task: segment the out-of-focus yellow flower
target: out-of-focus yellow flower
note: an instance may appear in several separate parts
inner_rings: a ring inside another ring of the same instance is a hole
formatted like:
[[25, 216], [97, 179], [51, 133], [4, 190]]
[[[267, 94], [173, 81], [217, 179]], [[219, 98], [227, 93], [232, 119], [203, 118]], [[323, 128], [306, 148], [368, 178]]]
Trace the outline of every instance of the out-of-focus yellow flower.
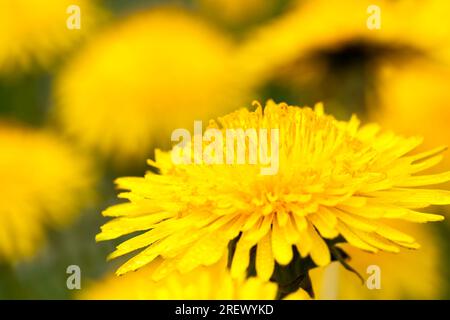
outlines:
[[225, 22], [234, 24], [239, 23], [248, 23], [265, 16], [281, 1], [277, 0], [248, 0], [244, 1], [240, 0], [196, 0], [201, 9], [216, 18]]
[[[226, 255], [229, 242], [239, 236], [231, 267], [232, 276], [243, 274], [249, 264], [250, 250], [256, 246], [256, 272], [263, 280], [271, 277], [275, 263], [286, 265], [293, 260], [293, 247], [304, 257], [309, 255], [317, 265], [324, 266], [330, 262], [330, 251], [324, 239], [332, 239], [341, 234], [352, 246], [371, 252], [386, 251], [399, 253], [399, 247], [418, 248], [416, 241], [410, 236], [388, 226], [385, 222], [394, 219], [416, 222], [439, 221], [442, 216], [421, 212], [431, 204], [442, 205], [450, 203], [450, 191], [417, 188], [450, 180], [450, 172], [433, 175], [417, 175], [422, 171], [434, 165], [443, 148], [413, 155], [408, 154], [423, 142], [419, 137], [404, 138], [389, 132], [380, 132], [378, 125], [361, 126], [355, 115], [348, 121], [337, 121], [334, 117], [324, 114], [322, 106], [318, 104], [315, 110], [290, 106], [269, 101], [263, 112], [260, 105], [254, 112], [243, 109], [220, 118], [220, 126], [213, 121], [209, 126], [224, 131], [228, 129], [279, 129], [279, 169], [276, 175], [261, 175], [262, 164], [173, 164], [169, 153], [157, 152], [155, 161], [148, 162], [159, 170], [159, 174], [150, 172], [143, 178], [122, 178], [117, 181], [119, 188], [127, 191], [119, 195], [130, 202], [108, 208], [103, 215], [116, 218], [103, 226], [96, 240], [109, 240], [137, 231], [144, 231], [119, 245], [109, 257], [114, 258], [141, 249], [145, 249], [120, 267], [117, 273], [121, 274], [138, 269], [160, 256], [166, 259], [152, 276], [156, 279], [164, 277], [168, 270], [175, 268], [185, 273], [200, 265], [211, 265]], [[250, 137], [256, 147], [263, 142]], [[276, 146], [276, 139], [271, 137], [271, 146]], [[187, 143], [185, 150], [192, 147]]]
[[90, 190], [93, 180], [89, 162], [71, 149], [51, 134], [2, 123], [0, 127], [0, 178], [2, 182], [0, 188], [0, 193], [3, 199], [0, 204], [0, 260], [14, 262], [31, 257], [45, 241], [45, 227], [60, 227], [69, 223], [83, 203], [90, 197]]
[[340, 265], [331, 265], [325, 268], [315, 269], [311, 272], [312, 281], [317, 299], [406, 299], [439, 299], [442, 293], [443, 283], [442, 279], [444, 270], [439, 252], [439, 245], [432, 229], [428, 229], [428, 225], [409, 224], [404, 226], [406, 230], [420, 241], [421, 249], [417, 251], [406, 251], [396, 255], [384, 252], [376, 255], [356, 250], [346, 245], [345, 250], [351, 257], [349, 262], [366, 280], [370, 275], [371, 271], [367, 272], [367, 268], [372, 265], [378, 266], [380, 271], [380, 289], [370, 289], [354, 274], [346, 270]]
[[[252, 73], [262, 77], [270, 76], [278, 67], [290, 64], [297, 59], [305, 56], [313, 50], [323, 47], [336, 47], [346, 39], [353, 38], [359, 33], [366, 32], [365, 23], [366, 16], [364, 4], [360, 1], [333, 1], [303, 1], [282, 16], [263, 26], [253, 31], [248, 35], [247, 40], [240, 49], [240, 58], [242, 62], [242, 68], [250, 69]], [[255, 81], [262, 81], [265, 79], [257, 77]]]
[[[448, 18], [450, 11], [450, 2], [445, 0], [425, 0], [427, 1], [415, 0], [412, 1], [404, 0], [397, 4], [398, 8], [397, 11], [404, 16], [402, 24], [402, 29], [397, 34], [398, 42], [408, 43], [422, 51], [427, 55], [440, 59], [446, 59], [450, 58], [450, 21]], [[392, 18], [395, 19], [394, 15]]]
[[253, 31], [248, 35], [247, 40], [242, 46], [240, 52], [241, 69], [254, 75], [252, 79], [260, 83], [264, 81], [282, 66], [288, 65], [305, 58], [309, 58], [317, 54], [342, 48], [349, 44], [360, 43], [370, 46], [397, 49], [412, 49], [426, 52], [431, 55], [436, 55], [449, 46], [450, 32], [450, 25], [448, 17], [450, 2], [442, 0], [414, 1], [407, 0], [393, 1], [383, 0], [375, 2], [380, 10], [380, 29], [368, 29], [368, 21], [373, 13], [369, 7], [375, 4], [370, 0], [312, 0], [310, 1], [299, 1], [298, 5], [284, 15]]
[[[99, 10], [92, 1], [82, 0], [0, 0], [0, 46], [0, 72], [11, 72], [29, 68], [35, 63], [46, 68], [56, 55], [69, 49], [90, 31], [100, 15]], [[66, 23], [72, 12], [67, 13], [70, 5], [77, 5], [81, 11], [80, 29], [69, 30]]]
[[239, 106], [243, 100], [245, 79], [239, 75], [232, 62], [233, 46], [227, 37], [213, 30], [196, 17], [172, 8], [160, 8], [136, 15], [115, 26], [99, 37], [69, 65], [60, 78], [56, 87], [59, 117], [68, 133], [78, 138], [82, 145], [93, 147], [108, 155], [113, 155], [121, 159], [129, 157], [146, 155], [154, 139], [169, 141], [171, 129], [191, 125], [193, 119], [204, 119], [236, 104]]
[[[184, 274], [175, 272], [164, 279], [156, 282], [150, 279], [154, 269], [163, 261], [159, 259], [152, 264], [136, 272], [127, 274], [121, 277], [111, 274], [98, 283], [94, 283], [80, 294], [80, 298], [93, 300], [108, 299], [126, 299], [159, 300], [163, 299], [188, 300], [274, 300], [277, 294], [277, 285], [272, 282], [267, 282], [255, 277], [244, 279], [236, 279], [232, 278], [223, 261], [208, 267], [201, 267]], [[304, 290], [300, 289], [284, 298], [286, 299], [309, 300], [309, 296]]]

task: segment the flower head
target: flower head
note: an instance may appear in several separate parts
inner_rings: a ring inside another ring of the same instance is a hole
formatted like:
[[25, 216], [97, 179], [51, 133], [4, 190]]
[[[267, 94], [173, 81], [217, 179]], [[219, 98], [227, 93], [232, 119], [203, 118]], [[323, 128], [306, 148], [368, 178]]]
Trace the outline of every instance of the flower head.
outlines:
[[0, 124], [0, 147], [2, 154], [0, 158], [0, 177], [2, 181], [0, 191], [3, 199], [0, 204], [0, 223], [1, 227], [0, 260], [13, 262], [32, 257], [45, 240], [45, 230], [49, 227], [59, 227], [68, 224], [73, 218], [89, 195], [89, 188], [92, 184], [93, 180], [89, 162], [83, 157], [75, 152], [53, 135], [47, 132], [35, 131], [8, 124]]
[[[58, 54], [70, 48], [91, 30], [96, 21], [101, 15], [100, 11], [93, 1], [79, 0], [0, 0], [0, 31], [0, 72], [10, 72], [29, 68], [34, 64], [47, 67]], [[72, 11], [67, 9], [76, 4], [80, 10], [80, 29], [70, 30], [66, 25]]]
[[[403, 49], [410, 49], [434, 56], [439, 56], [449, 49], [447, 45], [450, 35], [450, 29], [448, 15], [450, 3], [444, 0], [435, 0], [417, 1], [401, 0], [397, 1], [381, 0], [376, 2], [365, 0], [317, 0], [313, 1], [297, 1], [291, 10], [267, 23], [249, 32], [247, 39], [240, 48], [239, 58], [242, 72], [253, 74], [252, 79], [261, 84], [268, 80], [275, 73], [287, 66], [292, 70], [294, 65], [309, 63], [312, 59], [321, 59], [323, 54], [337, 52], [347, 46], [362, 45], [366, 48], [366, 52], [381, 53], [379, 49], [389, 52], [403, 52]], [[370, 29], [368, 25], [377, 11], [370, 9], [375, 5], [379, 10], [379, 29]]]
[[207, 24], [183, 11], [172, 8], [159, 8], [134, 15], [101, 34], [94, 42], [80, 53], [63, 72], [56, 85], [57, 115], [66, 132], [77, 139], [81, 145], [99, 151], [102, 155], [113, 156], [121, 160], [146, 155], [156, 138], [166, 137], [172, 129], [189, 124], [194, 119], [207, 119], [216, 110], [223, 110], [228, 100], [241, 101], [245, 91], [242, 87], [243, 79], [236, 77], [232, 62], [233, 45], [227, 37], [211, 28]]
[[160, 172], [148, 172], [144, 178], [122, 178], [117, 181], [119, 188], [127, 191], [119, 195], [130, 202], [108, 208], [103, 215], [116, 218], [103, 226], [96, 240], [108, 240], [138, 231], [142, 232], [119, 245], [110, 258], [117, 257], [140, 249], [144, 249], [119, 268], [118, 275], [138, 269], [160, 256], [165, 259], [153, 276], [157, 279], [173, 268], [186, 272], [200, 265], [211, 265], [227, 254], [230, 241], [237, 241], [230, 270], [234, 277], [246, 272], [250, 261], [250, 251], [256, 246], [255, 265], [258, 276], [269, 280], [276, 264], [286, 265], [291, 262], [297, 250], [302, 257], [310, 256], [317, 266], [327, 265], [331, 259], [326, 239], [335, 239], [340, 235], [353, 246], [371, 252], [383, 251], [398, 252], [400, 247], [417, 248], [419, 244], [411, 237], [389, 226], [384, 222], [392, 218], [415, 222], [438, 221], [442, 216], [422, 212], [423, 208], [433, 204], [441, 205], [450, 203], [450, 192], [417, 187], [443, 182], [450, 179], [450, 172], [433, 175], [415, 175], [434, 165], [441, 159], [442, 147], [414, 155], [409, 153], [423, 141], [419, 137], [404, 138], [389, 132], [382, 133], [376, 124], [361, 126], [355, 115], [348, 121], [340, 121], [324, 113], [321, 104], [314, 109], [290, 106], [269, 101], [263, 111], [259, 105], [254, 112], [243, 109], [220, 118], [218, 124], [213, 121], [210, 126], [223, 130], [233, 128], [263, 128], [279, 130], [279, 169], [277, 175], [260, 175], [260, 164], [193, 164], [173, 165], [169, 153], [157, 152], [155, 161], [149, 163]]
[[[131, 299], [154, 300], [166, 299], [183, 300], [212, 300], [216, 299], [223, 300], [272, 300], [276, 298], [277, 292], [277, 285], [272, 282], [267, 282], [255, 277], [244, 279], [233, 279], [230, 275], [223, 260], [213, 266], [205, 267], [200, 267], [186, 274], [175, 272], [161, 281], [152, 281], [151, 276], [152, 272], [160, 265], [162, 258], [136, 272], [119, 277], [113, 274], [87, 288], [79, 297], [83, 299]], [[300, 289], [284, 298], [289, 299], [303, 300], [310, 299], [307, 293]]]

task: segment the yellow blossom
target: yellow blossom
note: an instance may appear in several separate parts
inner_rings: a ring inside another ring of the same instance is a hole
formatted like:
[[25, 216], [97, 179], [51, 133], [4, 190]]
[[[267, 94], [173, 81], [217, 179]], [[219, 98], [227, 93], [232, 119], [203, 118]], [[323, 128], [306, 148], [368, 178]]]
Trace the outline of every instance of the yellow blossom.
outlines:
[[400, 247], [415, 248], [419, 246], [412, 237], [388, 225], [386, 221], [397, 219], [415, 222], [440, 221], [442, 216], [423, 212], [428, 205], [444, 205], [450, 203], [450, 191], [429, 189], [425, 186], [450, 180], [450, 171], [434, 175], [418, 175], [419, 172], [435, 165], [445, 148], [440, 147], [421, 153], [411, 153], [423, 140], [418, 137], [405, 138], [390, 132], [382, 132], [376, 124], [362, 126], [355, 115], [348, 121], [339, 121], [324, 112], [320, 103], [314, 110], [308, 107], [301, 108], [269, 101], [263, 111], [259, 105], [254, 112], [243, 109], [220, 118], [218, 123], [212, 121], [210, 126], [222, 130], [260, 128], [279, 129], [279, 172], [275, 175], [260, 175], [261, 164], [172, 164], [170, 153], [157, 151], [155, 161], [148, 161], [158, 172], [148, 172], [143, 178], [129, 177], [117, 179], [118, 188], [126, 191], [118, 195], [129, 202], [107, 208], [102, 214], [115, 218], [103, 226], [96, 240], [108, 240], [139, 231], [141, 233], [120, 244], [110, 258], [121, 256], [137, 250], [143, 249], [118, 269], [118, 275], [138, 269], [160, 256], [165, 259], [152, 275], [154, 279], [162, 278], [173, 268], [185, 273], [200, 265], [211, 265], [228, 253], [228, 245], [233, 238], [237, 242], [231, 266], [231, 275], [241, 276], [249, 265], [251, 248], [256, 247], [255, 263], [257, 274], [263, 279], [270, 279], [276, 263], [286, 265], [292, 261], [295, 249], [303, 257], [310, 256], [317, 266], [330, 264], [331, 256], [326, 239], [333, 239], [340, 235], [353, 246], [371, 252], [385, 251], [397, 253]]
[[47, 227], [61, 227], [69, 223], [90, 195], [93, 180], [89, 162], [49, 132], [36, 131], [9, 124], [0, 123], [0, 177], [2, 181], [0, 188], [2, 199], [0, 206], [0, 260], [13, 262], [32, 257], [44, 242], [45, 238], [45, 231]]
[[[404, 0], [395, 1], [383, 0], [375, 2], [368, 0], [312, 0], [310, 1], [299, 1], [291, 10], [256, 29], [250, 31], [240, 49], [239, 59], [241, 64], [241, 72], [252, 74], [252, 78], [257, 84], [261, 84], [282, 67], [289, 66], [295, 63], [306, 61], [310, 63], [308, 59], [320, 57], [324, 52], [334, 52], [351, 45], [359, 45], [368, 47], [370, 52], [378, 52], [382, 49], [396, 51], [409, 50], [418, 51], [434, 56], [440, 56], [449, 51], [450, 27], [448, 16], [450, 4], [447, 0], [428, 0], [424, 1]], [[373, 5], [379, 10], [379, 28], [371, 26], [371, 18], [374, 14]]]
[[[42, 67], [47, 67], [57, 55], [70, 49], [83, 37], [87, 35], [101, 15], [100, 11], [93, 1], [81, 0], [0, 0], [0, 72], [11, 72], [30, 68], [34, 63]], [[80, 9], [80, 29], [72, 30], [67, 27], [67, 21], [73, 12], [67, 8], [76, 4]]]
[[66, 132], [78, 139], [81, 145], [100, 151], [103, 155], [112, 156], [121, 160], [147, 155], [152, 144], [158, 138], [166, 140], [171, 130], [188, 124], [195, 119], [206, 119], [220, 110], [228, 107], [230, 101], [235, 101], [238, 107], [245, 96], [244, 79], [238, 76], [232, 62], [233, 44], [226, 36], [208, 26], [197, 17], [174, 8], [157, 8], [134, 15], [115, 25], [99, 36], [70, 63], [57, 81], [56, 90], [57, 115]]

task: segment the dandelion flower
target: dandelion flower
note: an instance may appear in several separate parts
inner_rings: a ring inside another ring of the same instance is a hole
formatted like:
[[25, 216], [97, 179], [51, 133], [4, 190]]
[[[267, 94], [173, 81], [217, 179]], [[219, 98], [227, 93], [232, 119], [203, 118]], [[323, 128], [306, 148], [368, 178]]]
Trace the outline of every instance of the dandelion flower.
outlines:
[[402, 52], [402, 49], [411, 49], [433, 55], [440, 55], [450, 39], [450, 26], [447, 18], [448, 14], [449, 2], [444, 0], [412, 1], [408, 0], [392, 1], [383, 0], [376, 3], [380, 11], [380, 22], [379, 29], [372, 29], [367, 26], [375, 12], [369, 8], [375, 5], [373, 1], [355, 0], [317, 0], [313, 1], [301, 1], [285, 14], [254, 30], [250, 31], [240, 49], [239, 58], [242, 72], [252, 74], [255, 81], [261, 84], [282, 67], [316, 58], [325, 52], [335, 52], [352, 45], [358, 45], [366, 47], [376, 53], [378, 48]]
[[173, 8], [159, 8], [135, 15], [114, 26], [100, 36], [87, 48], [80, 53], [63, 72], [57, 83], [56, 90], [57, 113], [61, 123], [66, 132], [77, 139], [83, 146], [97, 150], [104, 155], [118, 157], [122, 160], [146, 155], [155, 139], [166, 138], [171, 130], [188, 124], [195, 119], [207, 119], [218, 110], [222, 110], [231, 101], [241, 101], [244, 90], [241, 86], [244, 80], [237, 76], [232, 61], [233, 45], [227, 37], [212, 29], [198, 18]]
[[81, 204], [89, 198], [89, 189], [92, 183], [89, 162], [49, 133], [1, 123], [0, 128], [0, 147], [2, 154], [0, 158], [0, 177], [2, 181], [0, 191], [3, 199], [0, 205], [0, 260], [4, 261], [15, 262], [32, 257], [45, 241], [45, 231], [47, 227], [61, 227], [68, 224], [74, 217]]
[[[417, 251], [406, 251], [396, 255], [388, 252], [381, 252], [376, 255], [361, 251], [346, 245], [345, 250], [351, 257], [351, 266], [364, 277], [367, 281], [372, 271], [367, 272], [368, 266], [378, 266], [380, 271], [380, 282], [381, 290], [371, 290], [366, 285], [362, 285], [360, 279], [340, 266], [332, 264], [324, 268], [317, 268], [310, 272], [314, 289], [317, 299], [437, 299], [441, 298], [443, 286], [442, 280], [444, 270], [439, 250], [439, 242], [429, 225], [417, 224], [404, 224], [403, 229], [420, 241], [421, 249]], [[335, 296], [326, 295], [333, 292]]]
[[442, 205], [450, 203], [450, 191], [429, 189], [424, 186], [450, 180], [450, 172], [433, 175], [416, 175], [421, 171], [434, 165], [441, 159], [442, 147], [418, 154], [409, 153], [423, 141], [419, 137], [404, 138], [389, 132], [381, 132], [376, 124], [362, 126], [355, 115], [348, 121], [340, 121], [324, 113], [321, 103], [315, 109], [290, 106], [269, 101], [263, 111], [259, 105], [254, 112], [243, 109], [220, 118], [218, 123], [212, 121], [211, 126], [222, 130], [231, 129], [267, 128], [279, 130], [279, 169], [277, 175], [260, 175], [261, 164], [187, 164], [173, 165], [170, 153], [157, 152], [155, 161], [149, 161], [150, 165], [158, 169], [159, 173], [149, 172], [144, 178], [131, 177], [117, 179], [118, 187], [126, 191], [119, 195], [130, 202], [110, 207], [102, 214], [115, 218], [103, 226], [96, 240], [108, 240], [138, 231], [142, 233], [120, 244], [110, 258], [121, 256], [139, 249], [144, 249], [120, 267], [116, 273], [121, 274], [138, 269], [159, 257], [165, 258], [153, 276], [156, 280], [172, 269], [187, 272], [200, 265], [211, 265], [228, 253], [228, 246], [231, 240], [237, 241], [231, 265], [231, 274], [238, 277], [245, 272], [249, 264], [251, 250], [256, 247], [255, 264], [257, 275], [264, 279], [270, 279], [276, 263], [282, 266], [291, 263], [295, 251], [303, 257], [310, 256], [317, 266], [330, 264], [331, 256], [327, 240], [336, 238], [340, 235], [353, 246], [371, 252], [385, 251], [398, 252], [400, 247], [415, 248], [419, 246], [413, 238], [385, 223], [391, 219], [422, 222], [443, 220], [443, 216], [421, 212], [428, 205]]
[[[0, 72], [8, 72], [29, 69], [34, 63], [46, 68], [57, 55], [68, 50], [91, 30], [95, 23], [95, 19], [101, 15], [99, 10], [92, 1], [80, 0], [0, 0], [0, 7], [0, 49]], [[72, 11], [67, 12], [70, 5], [77, 5], [80, 9], [80, 29], [72, 30], [67, 28], [67, 22]]]
[[[164, 300], [168, 299], [181, 300], [270, 300], [276, 299], [277, 285], [272, 282], [266, 282], [256, 277], [245, 279], [235, 279], [231, 277], [223, 261], [208, 267], [200, 267], [186, 274], [175, 272], [165, 279], [156, 282], [151, 279], [151, 273], [161, 262], [161, 258], [154, 263], [135, 272], [119, 277], [113, 274], [97, 283], [93, 283], [81, 293], [80, 298], [92, 300], [106, 299], [113, 300], [117, 299], [142, 300]], [[306, 300], [310, 299], [307, 293], [301, 289], [285, 298], [286, 299]]]
[[[349, 39], [358, 37], [368, 32], [366, 25], [366, 6], [360, 1], [333, 1], [312, 1], [300, 2], [285, 14], [254, 30], [250, 31], [244, 43], [240, 48], [239, 57], [242, 62], [242, 68], [247, 72], [257, 75], [255, 81], [262, 81], [280, 67], [288, 65], [320, 48], [329, 47], [336, 47]], [[339, 12], [346, 12], [340, 15]]]

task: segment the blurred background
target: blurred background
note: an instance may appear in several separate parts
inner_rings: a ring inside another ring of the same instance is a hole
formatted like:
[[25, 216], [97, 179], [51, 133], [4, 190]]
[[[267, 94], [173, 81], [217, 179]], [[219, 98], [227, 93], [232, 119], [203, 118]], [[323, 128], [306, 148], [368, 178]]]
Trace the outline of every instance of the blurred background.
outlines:
[[[114, 248], [114, 242], [95, 243], [95, 237], [104, 221], [100, 211], [118, 202], [113, 180], [121, 176], [144, 175], [147, 159], [152, 157], [154, 148], [170, 148], [170, 132], [178, 127], [192, 128], [193, 120], [208, 120], [242, 107], [250, 107], [253, 100], [285, 102], [301, 106], [324, 102], [326, 111], [341, 119], [348, 119], [354, 112], [365, 122], [375, 121], [400, 134], [424, 136], [424, 150], [450, 143], [450, 2], [443, 0], [314, 0], [97, 0], [0, 0], [0, 218], [0, 299], [64, 299], [77, 298], [113, 272], [121, 261], [107, 262], [106, 257]], [[382, 290], [368, 290], [354, 275], [335, 265], [311, 271], [317, 299], [450, 299], [449, 207], [438, 212], [448, 216], [447, 221], [430, 225], [407, 225], [402, 228], [417, 237], [423, 248], [397, 255], [385, 253], [376, 256], [349, 249], [352, 265], [364, 275], [368, 265], [378, 264], [382, 271]], [[69, 290], [66, 285], [68, 265], [78, 265], [82, 273], [81, 290]], [[450, 155], [448, 150], [438, 170], [450, 170]], [[449, 184], [436, 187], [448, 189]]]

